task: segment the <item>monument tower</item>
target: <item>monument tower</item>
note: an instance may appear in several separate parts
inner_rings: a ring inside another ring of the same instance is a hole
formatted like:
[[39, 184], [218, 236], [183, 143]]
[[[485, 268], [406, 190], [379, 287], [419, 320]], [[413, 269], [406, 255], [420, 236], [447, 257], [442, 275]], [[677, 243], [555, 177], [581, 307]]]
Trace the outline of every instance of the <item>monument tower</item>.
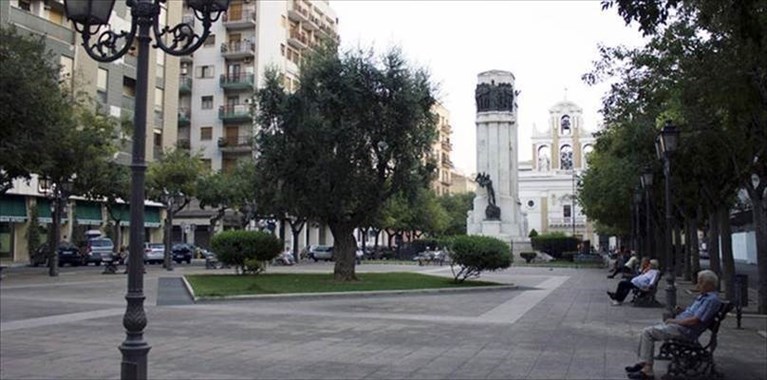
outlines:
[[[527, 242], [526, 216], [521, 211], [519, 197], [518, 166], [517, 109], [515, 85], [515, 77], [511, 72], [496, 70], [479, 73], [475, 96], [477, 110], [476, 119], [476, 161], [478, 190], [473, 202], [473, 210], [469, 212], [467, 223], [467, 234], [482, 235], [496, 237], [508, 243], [518, 243]], [[515, 253], [523, 244], [513, 244]]]

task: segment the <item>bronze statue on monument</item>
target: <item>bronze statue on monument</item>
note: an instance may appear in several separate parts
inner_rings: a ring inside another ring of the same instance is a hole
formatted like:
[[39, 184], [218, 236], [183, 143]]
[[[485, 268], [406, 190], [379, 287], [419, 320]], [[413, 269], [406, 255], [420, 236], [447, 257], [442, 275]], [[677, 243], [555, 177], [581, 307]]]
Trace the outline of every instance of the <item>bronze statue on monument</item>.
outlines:
[[488, 196], [488, 205], [485, 211], [486, 216], [486, 220], [500, 220], [501, 212], [500, 208], [496, 205], [495, 192], [493, 188], [492, 181], [488, 173], [478, 173], [475, 179], [479, 186], [485, 188], [487, 192]]

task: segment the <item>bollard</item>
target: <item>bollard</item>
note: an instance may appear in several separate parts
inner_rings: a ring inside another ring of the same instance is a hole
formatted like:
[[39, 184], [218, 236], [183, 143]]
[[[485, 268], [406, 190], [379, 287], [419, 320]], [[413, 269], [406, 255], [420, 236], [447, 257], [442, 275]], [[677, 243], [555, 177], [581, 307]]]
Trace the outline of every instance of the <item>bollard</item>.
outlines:
[[735, 301], [737, 326], [738, 329], [741, 329], [742, 309], [748, 306], [748, 276], [744, 274], [736, 274], [734, 280]]

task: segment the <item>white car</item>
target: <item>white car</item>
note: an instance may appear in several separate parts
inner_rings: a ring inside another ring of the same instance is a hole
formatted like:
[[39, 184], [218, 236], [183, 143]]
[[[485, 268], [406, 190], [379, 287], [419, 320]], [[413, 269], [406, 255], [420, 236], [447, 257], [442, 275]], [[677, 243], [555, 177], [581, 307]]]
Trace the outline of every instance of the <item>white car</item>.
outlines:
[[164, 261], [164, 244], [160, 243], [144, 243], [144, 264], [161, 263]]
[[311, 258], [316, 262], [320, 260], [328, 261], [333, 260], [333, 246], [324, 246], [320, 245], [315, 247], [311, 251]]

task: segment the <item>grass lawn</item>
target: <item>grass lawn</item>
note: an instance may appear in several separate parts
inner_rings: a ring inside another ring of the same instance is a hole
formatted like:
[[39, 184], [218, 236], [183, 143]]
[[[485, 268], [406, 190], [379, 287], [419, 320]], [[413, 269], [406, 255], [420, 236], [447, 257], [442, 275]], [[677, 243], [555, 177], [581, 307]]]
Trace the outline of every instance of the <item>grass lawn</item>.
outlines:
[[392, 272], [388, 273], [358, 273], [357, 277], [361, 280], [356, 282], [334, 282], [332, 274], [300, 273], [268, 273], [256, 275], [190, 275], [186, 276], [197, 297], [243, 295], [302, 293], [337, 292], [388, 290], [396, 290], [470, 287], [502, 285], [494, 282], [474, 281], [467, 281], [458, 284], [454, 283], [452, 278], [433, 276], [404, 272]]

